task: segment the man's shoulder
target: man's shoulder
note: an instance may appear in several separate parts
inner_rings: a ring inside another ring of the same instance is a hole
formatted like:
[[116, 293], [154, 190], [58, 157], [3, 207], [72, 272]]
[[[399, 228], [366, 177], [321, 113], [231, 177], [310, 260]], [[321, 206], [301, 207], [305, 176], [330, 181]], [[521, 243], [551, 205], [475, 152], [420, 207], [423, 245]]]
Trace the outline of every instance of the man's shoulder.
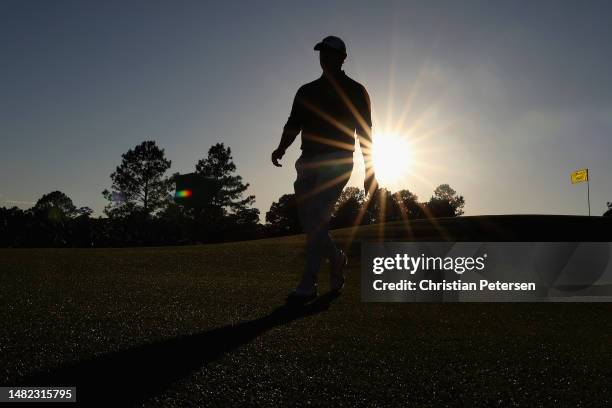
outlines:
[[344, 77], [348, 84], [357, 88], [360, 88], [365, 89], [365, 87], [360, 83], [354, 79], [349, 76], [345, 74]]
[[[307, 94], [310, 92], [316, 92], [323, 87], [328, 86], [324, 80], [322, 76], [318, 78], [302, 85], [298, 89], [297, 94]], [[354, 91], [367, 95], [368, 93], [364, 85], [363, 85], [352, 78], [345, 74], [343, 75], [344, 89], [348, 88]]]
[[352, 78], [345, 74], [345, 79], [347, 86], [351, 88], [354, 91], [358, 93], [369, 97], [366, 89], [365, 86], [360, 83]]
[[322, 81], [321, 78], [318, 78], [314, 80], [304, 84], [299, 87], [297, 92], [300, 93], [307, 92], [316, 89], [320, 86]]

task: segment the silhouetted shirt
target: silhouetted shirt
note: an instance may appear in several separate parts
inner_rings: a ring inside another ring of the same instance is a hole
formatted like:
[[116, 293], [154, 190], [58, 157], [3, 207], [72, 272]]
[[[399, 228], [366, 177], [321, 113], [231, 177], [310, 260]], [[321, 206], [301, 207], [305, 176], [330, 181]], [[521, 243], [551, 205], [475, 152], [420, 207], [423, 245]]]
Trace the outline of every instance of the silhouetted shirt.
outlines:
[[369, 96], [364, 86], [347, 76], [343, 70], [336, 77], [328, 77], [324, 74], [319, 78], [300, 87], [296, 94], [288, 120], [284, 127], [285, 131], [296, 134], [301, 130], [301, 149], [304, 155], [313, 155], [333, 152], [344, 151], [351, 156], [355, 146], [355, 131], [360, 135], [369, 139], [369, 134], [372, 124], [370, 102]]

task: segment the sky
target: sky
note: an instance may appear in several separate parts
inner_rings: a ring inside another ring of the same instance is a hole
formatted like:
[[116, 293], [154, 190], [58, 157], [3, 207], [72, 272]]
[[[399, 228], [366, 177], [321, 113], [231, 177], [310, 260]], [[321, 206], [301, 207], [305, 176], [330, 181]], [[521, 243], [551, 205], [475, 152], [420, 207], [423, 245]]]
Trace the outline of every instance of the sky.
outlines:
[[[570, 171], [589, 167], [592, 214], [601, 215], [612, 198], [612, 63], [612, 3], [604, 1], [421, 1], [272, 2], [136, 1], [4, 1], [0, 3], [0, 206], [29, 208], [41, 195], [57, 189], [69, 195], [77, 206], [90, 206], [98, 216], [106, 204], [100, 192], [111, 185], [110, 176], [126, 151], [145, 140], [155, 140], [172, 162], [170, 172], [191, 173], [196, 163], [218, 141], [230, 147], [239, 173], [248, 184], [263, 217], [273, 201], [292, 191], [300, 140], [291, 145], [279, 169], [270, 164], [270, 154], [277, 146], [297, 88], [321, 75], [315, 44], [327, 35], [337, 35], [346, 42], [348, 55], [343, 71], [366, 87], [372, 102], [374, 141], [394, 135], [408, 142], [405, 172], [399, 180], [387, 180], [389, 189], [408, 188], [425, 202], [438, 184], [447, 183], [466, 198], [465, 215], [534, 213], [545, 214], [587, 214], [586, 184], [570, 184]], [[357, 149], [355, 170], [349, 185], [363, 185], [363, 167]]]

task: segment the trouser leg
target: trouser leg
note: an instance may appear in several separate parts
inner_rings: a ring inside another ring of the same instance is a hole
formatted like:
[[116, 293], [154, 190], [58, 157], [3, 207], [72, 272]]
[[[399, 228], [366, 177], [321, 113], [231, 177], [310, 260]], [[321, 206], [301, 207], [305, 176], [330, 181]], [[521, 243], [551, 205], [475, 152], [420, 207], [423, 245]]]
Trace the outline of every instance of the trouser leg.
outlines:
[[316, 240], [317, 242], [315, 231], [313, 227], [313, 220], [315, 213], [313, 206], [313, 200], [310, 193], [316, 186], [316, 174], [303, 165], [303, 160], [301, 157], [296, 164], [297, 174], [297, 179], [294, 184], [295, 194], [298, 216], [303, 229], [306, 234], [306, 266], [296, 289], [296, 293], [307, 294], [312, 293], [316, 288], [317, 274], [320, 264], [320, 260], [317, 255]]
[[317, 281], [318, 273], [320, 269], [321, 263], [325, 258], [331, 261], [337, 256], [338, 250], [330, 235], [328, 229], [330, 224], [326, 223], [317, 228], [307, 231], [306, 238], [306, 265], [302, 280], [299, 287], [305, 289], [312, 288]]
[[320, 242], [320, 253], [322, 259], [327, 259], [333, 261], [338, 255], [339, 251], [327, 228], [325, 231], [321, 231], [321, 233], [317, 235], [317, 238]]
[[329, 232], [329, 224], [333, 209], [333, 205], [340, 194], [335, 192], [339, 188], [341, 192], [343, 185], [337, 188], [319, 197], [315, 197], [312, 203], [307, 204], [308, 209], [304, 214], [309, 214], [309, 218], [304, 224], [306, 226], [306, 263], [303, 276], [297, 289], [307, 293], [311, 293], [316, 283], [321, 264], [324, 259], [334, 261], [338, 255], [339, 251]]
[[333, 180], [336, 175], [343, 173], [325, 172], [325, 168], [314, 169], [302, 168], [300, 160], [296, 165], [298, 172], [298, 178], [294, 184], [298, 206], [298, 214], [306, 235], [306, 263], [304, 272], [295, 292], [310, 293], [315, 289], [317, 277], [323, 257], [331, 260], [335, 259], [339, 251], [329, 233], [329, 224], [334, 206], [348, 180], [352, 163], [341, 168], [344, 173], [348, 172], [346, 179], [342, 179], [320, 191], [313, 193], [320, 185], [326, 185], [327, 181]]
[[320, 243], [316, 233], [313, 231], [306, 234], [306, 263], [303, 275], [298, 285], [297, 290], [299, 292], [309, 293], [313, 291], [316, 285], [322, 257], [321, 256]]

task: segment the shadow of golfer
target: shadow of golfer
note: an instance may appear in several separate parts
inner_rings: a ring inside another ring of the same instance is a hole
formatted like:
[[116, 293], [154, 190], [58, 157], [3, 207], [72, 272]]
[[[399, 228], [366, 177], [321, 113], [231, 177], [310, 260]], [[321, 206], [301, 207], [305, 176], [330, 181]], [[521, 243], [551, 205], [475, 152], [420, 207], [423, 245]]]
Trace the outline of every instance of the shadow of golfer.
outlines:
[[77, 402], [89, 406], [124, 406], [131, 405], [162, 392], [172, 383], [241, 346], [250, 342], [258, 336], [275, 327], [327, 310], [337, 295], [330, 292], [321, 296], [311, 303], [302, 307], [296, 308], [285, 306], [278, 307], [269, 314], [258, 319], [234, 325], [230, 325], [204, 332], [145, 345], [62, 366], [58, 368], [21, 378], [16, 385], [29, 386], [77, 386]]

